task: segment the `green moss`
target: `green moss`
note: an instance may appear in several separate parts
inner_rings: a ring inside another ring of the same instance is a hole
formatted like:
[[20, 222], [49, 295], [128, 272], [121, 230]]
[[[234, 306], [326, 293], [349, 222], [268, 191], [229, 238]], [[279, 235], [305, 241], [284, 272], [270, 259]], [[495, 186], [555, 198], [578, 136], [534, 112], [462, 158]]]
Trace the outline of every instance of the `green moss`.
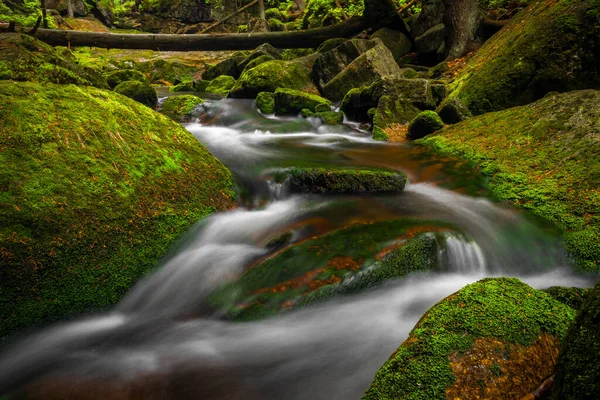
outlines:
[[194, 91], [197, 92], [205, 92], [208, 87], [212, 81], [198, 80], [196, 81], [194, 81], [193, 88]]
[[377, 141], [387, 141], [389, 138], [387, 134], [379, 127], [378, 126], [374, 126], [373, 129], [372, 138]]
[[296, 49], [287, 49], [282, 52], [282, 59], [286, 61], [287, 61], [303, 57], [309, 56], [315, 53], [315, 50], [311, 48], [298, 48]]
[[269, 30], [275, 32], [283, 31], [286, 29], [284, 24], [279, 20], [275, 18], [269, 18], [267, 22], [268, 22]]
[[426, 138], [421, 143], [432, 147], [442, 154], [456, 156], [472, 161], [488, 179], [491, 195], [498, 200], [509, 201], [542, 219], [550, 222], [563, 232], [566, 248], [577, 266], [592, 271], [600, 271], [600, 191], [600, 163], [596, 162], [600, 149], [595, 134], [600, 118], [600, 92], [588, 90], [548, 96], [530, 105], [478, 116], [446, 128], [437, 135]]
[[482, 48], [477, 51], [452, 85], [453, 91], [452, 96], [457, 97], [476, 115], [524, 104], [537, 100], [552, 91], [564, 91], [600, 87], [600, 32], [598, 28], [600, 21], [600, 13], [589, 13], [590, 5], [589, 0], [558, 1], [545, 0], [533, 2], [508, 25], [486, 42]]
[[316, 108], [319, 106], [324, 106], [329, 112], [331, 103], [330, 101], [321, 97], [320, 96], [291, 89], [283, 88], [278, 88], [275, 92], [274, 96], [275, 108], [275, 113], [280, 115], [287, 114], [298, 114], [301, 110], [306, 109], [316, 112]]
[[196, 90], [195, 83], [192, 81], [185, 81], [170, 87], [169, 90], [171, 92], [192, 92]]
[[280, 173], [274, 178], [279, 182], [286, 181], [293, 192], [308, 193], [349, 193], [372, 192], [398, 192], [403, 191], [407, 179], [405, 174], [383, 170], [334, 169], [314, 168], [291, 168]]
[[425, 136], [441, 129], [445, 126], [442, 120], [436, 112], [427, 110], [420, 113], [411, 121], [408, 128], [408, 132], [407, 136], [412, 139], [419, 139]]
[[589, 293], [588, 297], [567, 334], [559, 355], [553, 398], [558, 399], [572, 400], [596, 397], [600, 389], [600, 383], [598, 379], [600, 372], [600, 283]]
[[149, 83], [149, 82], [145, 75], [137, 70], [129, 69], [124, 69], [111, 72], [104, 75], [107, 82], [110, 88], [113, 89], [119, 84], [126, 81], [138, 81], [144, 83]]
[[231, 173], [188, 132], [173, 121], [132, 100], [112, 92], [70, 85], [0, 82], [0, 157], [3, 167], [0, 171], [0, 292], [0, 336], [30, 325], [49, 322], [93, 309], [106, 309], [119, 300], [143, 274], [155, 266], [173, 242], [195, 222], [214, 211], [232, 208], [235, 198]]
[[182, 95], [180, 96], [176, 96], [170, 97], [163, 102], [160, 108], [160, 112], [166, 115], [177, 122], [181, 122], [187, 120], [192, 112], [198, 105], [203, 103], [205, 100], [193, 95]]
[[154, 106], [158, 99], [156, 91], [150, 84], [146, 82], [147, 83], [136, 81], [125, 81], [117, 85], [114, 89], [115, 92], [123, 95], [133, 99], [145, 105], [150, 106]]
[[317, 115], [320, 117], [324, 124], [329, 125], [339, 125], [343, 124], [344, 116], [345, 115], [341, 112], [330, 111], [327, 111], [323, 112], [319, 112]]
[[554, 286], [543, 290], [556, 300], [561, 302], [576, 310], [580, 310], [586, 299], [591, 289], [585, 289], [574, 287], [566, 287]]
[[439, 302], [427, 312], [411, 333], [410, 337], [379, 370], [364, 399], [396, 399], [403, 398], [431, 400], [437, 399], [446, 400], [445, 390], [453, 384], [455, 378], [449, 363], [449, 356], [456, 352], [461, 353], [469, 349], [476, 337], [494, 337], [506, 342], [528, 346], [537, 340], [540, 333], [546, 332], [563, 338], [574, 316], [574, 310], [567, 306], [551, 298], [548, 294], [534, 289], [514, 278], [489, 278], [467, 286], [456, 293]]
[[226, 75], [222, 75], [212, 80], [205, 90], [207, 93], [211, 93], [223, 95], [228, 95], [229, 91], [235, 84], [235, 78]]
[[274, 92], [278, 88], [286, 88], [300, 90], [309, 85], [311, 81], [308, 70], [301, 65], [297, 63], [278, 60], [272, 60], [261, 64], [249, 70], [244, 71], [230, 93], [230, 97], [245, 98], [255, 98], [258, 93], [263, 92]]
[[270, 92], [262, 92], [257, 95], [256, 101], [257, 107], [262, 113], [267, 114], [273, 114], [275, 105], [274, 100], [274, 94]]
[[244, 67], [244, 71], [253, 69], [255, 67], [261, 64], [269, 61], [273, 61], [275, 59], [270, 55], [264, 54], [249, 61]]

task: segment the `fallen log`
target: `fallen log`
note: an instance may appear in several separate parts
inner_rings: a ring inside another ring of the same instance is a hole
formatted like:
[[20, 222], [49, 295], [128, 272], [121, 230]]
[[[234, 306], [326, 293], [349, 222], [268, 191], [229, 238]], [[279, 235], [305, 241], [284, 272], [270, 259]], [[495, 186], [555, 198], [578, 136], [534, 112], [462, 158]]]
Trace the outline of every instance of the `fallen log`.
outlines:
[[[70, 31], [45, 29], [38, 29], [33, 36], [46, 43], [55, 46], [85, 46], [105, 48], [132, 49], [142, 49], [164, 51], [186, 51], [251, 50], [264, 43], [268, 43], [278, 48], [312, 48], [316, 47], [326, 40], [339, 37], [351, 37], [368, 28], [366, 20], [360, 16], [337, 25], [307, 30], [286, 32], [251, 33], [186, 35], [172, 34], [119, 34], [96, 32]], [[7, 31], [8, 24], [0, 24], [0, 31]]]

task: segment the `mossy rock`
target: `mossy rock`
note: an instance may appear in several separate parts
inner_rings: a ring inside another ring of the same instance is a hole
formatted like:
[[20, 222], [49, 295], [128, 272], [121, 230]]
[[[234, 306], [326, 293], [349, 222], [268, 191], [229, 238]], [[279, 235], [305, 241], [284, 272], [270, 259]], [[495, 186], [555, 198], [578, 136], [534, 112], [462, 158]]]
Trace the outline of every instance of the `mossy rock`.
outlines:
[[600, 123], [600, 91], [587, 90], [550, 95], [532, 104], [470, 118], [427, 137], [420, 142], [442, 154], [465, 159], [474, 163], [487, 178], [489, 193], [497, 200], [510, 202], [541, 219], [549, 222], [562, 231], [566, 248], [572, 261], [578, 268], [599, 272], [600, 268], [600, 195], [600, 164], [597, 156], [600, 152], [600, 145], [597, 139], [598, 127]]
[[136, 63], [136, 69], [148, 76], [151, 83], [165, 84], [165, 82], [172, 85], [176, 85], [180, 83], [193, 80], [198, 71], [198, 67], [194, 65], [190, 65], [179, 61], [171, 60], [160, 59]]
[[374, 126], [372, 132], [372, 139], [378, 141], [386, 141], [390, 140], [388, 135], [383, 129], [378, 126]]
[[344, 115], [342, 112], [330, 111], [325, 111], [323, 112], [318, 112], [317, 114], [324, 124], [329, 125], [339, 125], [343, 124], [344, 119]]
[[226, 75], [222, 75], [212, 80], [205, 90], [206, 93], [211, 93], [218, 94], [226, 96], [231, 88], [235, 85], [235, 78]]
[[454, 97], [449, 99], [441, 104], [437, 111], [439, 115], [445, 123], [450, 124], [455, 124], [459, 122], [463, 121], [471, 117], [472, 115], [468, 108], [462, 103], [458, 97]]
[[273, 114], [275, 111], [275, 105], [274, 94], [270, 92], [262, 92], [257, 95], [256, 102], [257, 107], [262, 113], [267, 114]]
[[263, 63], [243, 73], [230, 92], [229, 96], [235, 98], [255, 98], [259, 92], [274, 92], [278, 88], [286, 88], [300, 90], [309, 85], [311, 81], [308, 71], [301, 64], [294, 62], [289, 62], [278, 60], [275, 60]]
[[280, 115], [291, 114], [297, 114], [304, 109], [307, 109], [316, 112], [317, 107], [320, 106], [326, 107], [329, 112], [331, 103], [330, 101], [319, 96], [297, 90], [281, 88], [279, 88], [275, 91], [274, 98], [274, 107], [275, 113]]
[[440, 400], [477, 396], [481, 398], [520, 398], [532, 392], [552, 372], [553, 360], [575, 314], [574, 310], [543, 292], [534, 289], [514, 278], [488, 278], [467, 286], [433, 306], [420, 320], [409, 336], [377, 373], [363, 399], [415, 399]]
[[0, 80], [31, 81], [43, 83], [72, 84], [94, 86], [100, 88], [108, 88], [105, 78], [95, 69], [78, 65], [69, 52], [60, 52], [56, 49], [28, 35], [12, 33], [0, 33]]
[[277, 19], [278, 20], [283, 21], [285, 18], [284, 14], [277, 8], [269, 8], [265, 10], [265, 17], [267, 20], [273, 18]]
[[332, 38], [334, 39], [329, 39], [324, 42], [317, 48], [316, 52], [319, 53], [324, 53], [334, 49], [335, 48], [339, 46], [348, 40], [349, 39], [341, 38]]
[[144, 74], [139, 71], [132, 69], [123, 69], [110, 72], [104, 75], [108, 84], [111, 89], [113, 89], [119, 84], [126, 81], [138, 81], [144, 83], [150, 83]]
[[269, 18], [267, 22], [269, 27], [269, 30], [273, 32], [278, 32], [285, 31], [286, 29], [285, 24], [280, 21], [279, 19], [273, 18]]
[[574, 287], [569, 287], [553, 286], [542, 290], [547, 293], [556, 300], [561, 302], [576, 310], [581, 309], [591, 289], [585, 289]]
[[193, 91], [198, 92], [205, 92], [208, 87], [212, 81], [201, 80], [197, 80], [193, 82]]
[[192, 81], [185, 81], [173, 86], [169, 87], [169, 91], [172, 92], [191, 92], [196, 91], [196, 86], [194, 82]]
[[261, 56], [256, 58], [247, 63], [244, 67], [244, 71], [252, 69], [257, 66], [263, 63], [274, 60], [273, 56], [267, 55], [263, 55]]
[[151, 107], [155, 105], [158, 100], [156, 91], [149, 83], [145, 83], [137, 81], [125, 81], [116, 86], [114, 89], [115, 92], [123, 95], [133, 99], [143, 104]]
[[204, 100], [194, 95], [182, 95], [180, 96], [173, 96], [166, 99], [162, 104], [159, 111], [177, 122], [183, 122], [188, 121], [192, 112], [196, 107], [204, 102]]
[[379, 100], [373, 116], [373, 125], [382, 129], [384, 129], [394, 124], [409, 124], [422, 111], [414, 105], [401, 97], [395, 97], [387, 95], [383, 95]]
[[[397, 278], [412, 272], [429, 271], [437, 265], [437, 243], [432, 234], [424, 234], [428, 229], [437, 230], [436, 225], [427, 226], [427, 221], [408, 219], [394, 219], [386, 221], [354, 225], [308, 240], [290, 244], [289, 231], [281, 235], [288, 246], [245, 272], [239, 279], [216, 290], [209, 298], [210, 303], [230, 319], [244, 321], [265, 318], [284, 311], [327, 300], [333, 297], [358, 293], [383, 283], [387, 280]], [[271, 239], [265, 246], [271, 246]], [[381, 258], [379, 253], [387, 253]]]
[[600, 7], [596, 1], [583, 0], [563, 1], [544, 0], [533, 2], [507, 25], [483, 45], [469, 61], [453, 84], [454, 91], [452, 95], [458, 97], [469, 110], [475, 115], [525, 104], [540, 99], [547, 93], [554, 91], [560, 92], [590, 88], [600, 88]]
[[231, 173], [200, 144], [190, 133], [168, 118], [130, 99], [109, 91], [71, 85], [42, 84], [0, 81], [0, 140], [2, 144], [0, 180], [0, 250], [0, 336], [31, 325], [50, 322], [82, 312], [108, 308], [117, 302], [139, 278], [153, 268], [175, 240], [200, 219], [213, 212], [232, 208], [236, 202]]
[[427, 110], [420, 113], [410, 122], [408, 129], [407, 137], [414, 140], [422, 138], [425, 136], [441, 129], [444, 127], [444, 123], [436, 112]]
[[600, 334], [600, 281], [590, 293], [569, 330], [563, 343], [558, 360], [556, 377], [552, 399], [570, 400], [581, 399], [592, 399], [597, 397], [600, 390]]
[[323, 168], [292, 168], [279, 173], [275, 179], [279, 182], [286, 182], [292, 192], [301, 193], [350, 193], [383, 192], [399, 192], [403, 191], [407, 181], [406, 174], [384, 170], [327, 169]]
[[[281, 60], [282, 56], [280, 51], [271, 45], [266, 43], [259, 46], [253, 51], [243, 60], [238, 64], [238, 68], [242, 71], [253, 68], [249, 65], [251, 64], [255, 66], [263, 62], [266, 60], [265, 56], [272, 60]], [[259, 58], [264, 61], [254, 63], [254, 60], [259, 59]]]
[[393, 56], [395, 60], [398, 60], [405, 55], [411, 51], [412, 47], [412, 42], [406, 35], [399, 31], [384, 27], [376, 31], [371, 37], [373, 39], [380, 39], [387, 48], [391, 51]]
[[242, 72], [243, 68], [240, 68], [240, 64], [247, 58], [250, 53], [248, 52], [235, 52], [232, 56], [225, 60], [215, 65], [210, 66], [204, 71], [202, 75], [202, 79], [210, 81], [222, 75], [232, 76], [237, 79]]
[[315, 50], [311, 48], [298, 48], [294, 49], [287, 49], [282, 52], [282, 59], [286, 61], [288, 61], [308, 56], [315, 54]]

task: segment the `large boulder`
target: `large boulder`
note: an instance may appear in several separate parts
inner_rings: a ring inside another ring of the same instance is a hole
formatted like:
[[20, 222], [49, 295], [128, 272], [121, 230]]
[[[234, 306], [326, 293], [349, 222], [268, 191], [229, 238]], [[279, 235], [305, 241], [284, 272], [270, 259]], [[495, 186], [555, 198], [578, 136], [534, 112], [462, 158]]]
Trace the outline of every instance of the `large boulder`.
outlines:
[[105, 74], [105, 78], [110, 88], [113, 89], [118, 85], [123, 82], [128, 81], [137, 81], [148, 84], [150, 83], [144, 74], [139, 71], [132, 69], [123, 69], [110, 72]]
[[428, 110], [420, 113], [410, 122], [408, 129], [407, 137], [411, 139], [419, 139], [443, 128], [444, 124], [442, 120], [437, 113], [433, 111]]
[[211, 93], [226, 96], [229, 92], [236, 82], [234, 78], [226, 75], [223, 75], [211, 81], [209, 85], [203, 90], [207, 93]]
[[155, 105], [158, 100], [157, 94], [155, 89], [147, 82], [131, 81], [125, 81], [116, 86], [114, 89], [115, 92], [121, 94], [137, 101], [143, 104], [151, 107]]
[[275, 110], [275, 106], [274, 93], [270, 92], [259, 92], [256, 98], [256, 103], [257, 109], [261, 111], [264, 114], [273, 114]]
[[579, 89], [600, 88], [600, 4], [594, 1], [580, 0], [555, 2], [550, 0], [534, 1], [507, 25], [491, 38], [474, 54], [453, 84], [454, 91], [451, 95], [458, 97], [469, 109], [475, 115], [530, 103], [553, 91], [561, 92]]
[[197, 96], [186, 94], [187, 95], [174, 96], [167, 98], [161, 105], [159, 110], [161, 113], [178, 122], [187, 122], [190, 118], [192, 111], [205, 101]]
[[575, 310], [555, 300], [546, 293], [534, 289], [514, 278], [488, 278], [467, 286], [456, 293], [439, 302], [422, 317], [409, 336], [377, 373], [363, 399], [474, 399], [478, 398], [519, 399], [535, 390], [552, 371], [559, 347], [575, 314]]
[[69, 50], [60, 51], [28, 35], [13, 33], [0, 33], [0, 80], [47, 82], [62, 84], [70, 83], [80, 85], [88, 85], [100, 88], [108, 88], [106, 80], [99, 72], [94, 69], [78, 65]]
[[323, 91], [324, 96], [334, 101], [338, 101], [342, 100], [348, 91], [354, 88], [361, 87], [372, 83], [383, 77], [392, 76], [399, 73], [399, 68], [393, 57], [392, 53], [380, 41], [376, 46], [362, 54], [337, 75], [323, 87]]
[[364, 12], [363, 14], [369, 24], [370, 27], [377, 28], [386, 27], [397, 30], [405, 34], [409, 35], [409, 30], [406, 24], [397, 11], [396, 4], [391, 0], [364, 0]]
[[279, 88], [275, 91], [274, 98], [274, 110], [275, 114], [283, 115], [286, 114], [299, 114], [302, 110], [307, 109], [315, 113], [319, 107], [327, 111], [330, 111], [331, 102], [328, 100], [316, 95], [291, 89]]
[[461, 102], [459, 98], [453, 97], [442, 103], [439, 107], [437, 112], [444, 122], [450, 124], [454, 124], [460, 122], [469, 118], [472, 116], [468, 108]]
[[589, 295], [570, 328], [562, 345], [557, 364], [557, 371], [554, 389], [554, 399], [569, 400], [596, 398], [600, 392], [600, 281]]
[[256, 49], [237, 65], [241, 72], [254, 60], [260, 57], [266, 56], [273, 60], [281, 60], [282, 56], [281, 52], [271, 45], [267, 43], [265, 43], [256, 48]]
[[393, 56], [395, 60], [398, 60], [404, 56], [409, 53], [412, 47], [412, 42], [406, 35], [399, 31], [394, 30], [389, 28], [381, 28], [374, 33], [371, 37], [371, 39], [380, 39], [387, 48], [391, 51]]
[[551, 94], [532, 104], [473, 117], [445, 129], [422, 140], [425, 145], [434, 147], [441, 154], [459, 157], [475, 163], [487, 179], [490, 193], [496, 199], [510, 202], [534, 215], [551, 223], [561, 230], [570, 259], [580, 268], [598, 272], [600, 267], [600, 198], [598, 191], [600, 184], [600, 164], [597, 160], [600, 153], [600, 143], [598, 136], [600, 125], [600, 91], [587, 90], [558, 94]]
[[[345, 40], [331, 50], [325, 51], [322, 50], [320, 55], [316, 59], [313, 66], [312, 73], [313, 79], [320, 90], [337, 75], [343, 71], [348, 65], [362, 54], [376, 46], [381, 42], [374, 40], [353, 39], [355, 40]], [[336, 42], [329, 42], [335, 44]]]
[[[51, 10], [55, 10], [64, 16], [68, 15], [68, 11], [67, 0], [47, 0], [45, 3], [46, 8]], [[88, 8], [83, 0], [71, 0], [71, 2], [75, 18], [76, 17], [85, 17], [88, 13]]]
[[254, 68], [244, 72], [231, 90], [229, 96], [235, 98], [255, 98], [261, 92], [274, 92], [278, 88], [287, 88], [300, 90], [309, 85], [311, 81], [308, 70], [302, 64], [292, 61], [273, 60], [259, 65]]
[[445, 41], [446, 29], [444, 24], [437, 24], [419, 36], [415, 38], [415, 47], [419, 55], [419, 57], [422, 61], [427, 62], [435, 63], [443, 60], [445, 45]]
[[210, 66], [203, 72], [202, 77], [203, 80], [212, 80], [222, 75], [233, 76], [236, 80], [240, 76], [243, 70], [240, 65], [248, 56], [248, 52], [236, 52], [235, 54], [225, 60], [222, 61], [215, 65]]
[[139, 278], [153, 268], [168, 249], [191, 225], [212, 212], [235, 207], [235, 195], [231, 173], [188, 132], [172, 120], [132, 100], [109, 91], [88, 87], [8, 81], [0, 81], [0, 141], [3, 145], [0, 155], [3, 167], [0, 171], [0, 250], [0, 337], [20, 328], [53, 321], [91, 310], [105, 309], [117, 302]]

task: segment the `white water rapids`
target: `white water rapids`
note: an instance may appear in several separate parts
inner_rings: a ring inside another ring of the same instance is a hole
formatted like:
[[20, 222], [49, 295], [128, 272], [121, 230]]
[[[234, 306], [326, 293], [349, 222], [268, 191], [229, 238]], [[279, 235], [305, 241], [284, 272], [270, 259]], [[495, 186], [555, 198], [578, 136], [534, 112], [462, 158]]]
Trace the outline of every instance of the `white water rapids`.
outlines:
[[[53, 326], [11, 343], [0, 356], [0, 395], [14, 391], [20, 395], [22, 386], [56, 381], [76, 385], [83, 381], [84, 395], [76, 398], [94, 398], [100, 383], [128, 387], [151, 380], [160, 391], [160, 399], [359, 399], [378, 369], [407, 336], [420, 317], [429, 307], [467, 284], [488, 276], [515, 276], [538, 289], [554, 285], [589, 287], [593, 281], [568, 269], [559, 242], [512, 211], [484, 199], [466, 196], [426, 183], [409, 184], [404, 193], [369, 199], [370, 208], [359, 202], [354, 215], [338, 211], [338, 199], [325, 196], [289, 196], [280, 186], [275, 197], [267, 180], [261, 180], [265, 159], [279, 161], [314, 155], [313, 161], [353, 163], [347, 152], [358, 146], [371, 148], [376, 160], [378, 151], [395, 145], [378, 144], [361, 134], [347, 129], [314, 126], [314, 122], [266, 120], [254, 113], [243, 102], [212, 103], [221, 117], [214, 126], [191, 123], [187, 128], [236, 173], [260, 207], [217, 214], [193, 227], [153, 273], [141, 280], [111, 312]], [[349, 219], [378, 213], [380, 208], [400, 216], [441, 220], [457, 225], [463, 234], [447, 234], [438, 255], [444, 271], [413, 275], [388, 283], [372, 291], [286, 313], [273, 318], [249, 323], [224, 322], [205, 305], [206, 298], [218, 285], [239, 275], [251, 262], [270, 253], [264, 244], [271, 234], [313, 215], [329, 216], [335, 226], [343, 226]], [[297, 123], [291, 134], [273, 134], [268, 129], [286, 129], [290, 122]]]

